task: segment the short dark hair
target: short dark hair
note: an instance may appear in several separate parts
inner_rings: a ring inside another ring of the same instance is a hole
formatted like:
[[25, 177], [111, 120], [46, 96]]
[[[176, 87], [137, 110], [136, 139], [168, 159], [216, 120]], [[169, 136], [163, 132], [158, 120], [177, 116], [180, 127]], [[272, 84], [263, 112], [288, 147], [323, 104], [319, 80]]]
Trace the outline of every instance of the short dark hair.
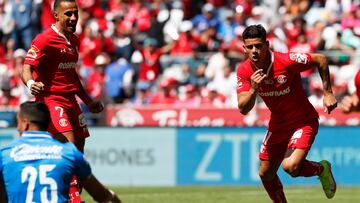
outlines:
[[260, 24], [256, 24], [258, 25], [251, 25], [245, 28], [242, 35], [243, 40], [248, 39], [259, 38], [263, 41], [264, 41], [265, 43], [267, 34], [265, 28]]
[[55, 0], [53, 6], [53, 10], [56, 11], [61, 3], [64, 2], [76, 2], [76, 0]]
[[45, 131], [47, 130], [50, 123], [50, 113], [48, 108], [46, 104], [40, 101], [29, 101], [22, 103], [20, 106], [20, 110], [19, 112], [22, 117], [25, 118], [29, 119], [30, 122], [38, 126], [40, 130]]

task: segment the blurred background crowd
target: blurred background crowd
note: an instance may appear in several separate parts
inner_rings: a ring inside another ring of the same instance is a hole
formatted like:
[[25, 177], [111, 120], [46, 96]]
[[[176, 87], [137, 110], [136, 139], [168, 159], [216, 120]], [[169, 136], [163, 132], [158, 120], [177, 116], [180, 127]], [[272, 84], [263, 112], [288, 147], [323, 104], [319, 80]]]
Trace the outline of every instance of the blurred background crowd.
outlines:
[[[77, 32], [81, 42], [79, 52], [80, 57], [77, 69], [85, 87], [93, 98], [102, 100], [107, 104], [122, 104], [138, 106], [165, 104], [177, 107], [189, 107], [210, 106], [218, 108], [229, 107], [237, 108], [236, 87], [236, 68], [245, 58], [243, 51], [241, 35], [246, 26], [252, 24], [261, 24], [268, 30], [268, 36], [272, 49], [281, 52], [322, 52], [328, 57], [335, 94], [339, 100], [345, 95], [354, 91], [353, 78], [359, 67], [360, 31], [360, 16], [359, 1], [345, 0], [193, 0], [77, 0], [80, 9]], [[25, 55], [35, 35], [47, 28], [53, 23], [52, 10], [53, 0], [0, 0], [0, 107], [11, 107], [31, 98], [28, 91], [19, 78]], [[302, 73], [304, 86], [311, 102], [317, 107], [322, 106], [322, 86], [316, 69]]]

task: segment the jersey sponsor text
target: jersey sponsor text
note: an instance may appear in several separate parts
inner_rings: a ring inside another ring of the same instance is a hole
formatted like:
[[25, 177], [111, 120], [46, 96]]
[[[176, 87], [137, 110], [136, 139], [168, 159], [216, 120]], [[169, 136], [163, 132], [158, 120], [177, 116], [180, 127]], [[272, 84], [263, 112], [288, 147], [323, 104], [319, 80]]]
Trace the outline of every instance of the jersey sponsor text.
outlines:
[[290, 87], [287, 87], [286, 89], [278, 91], [261, 92], [258, 93], [258, 94], [263, 97], [264, 95], [264, 97], [273, 96], [282, 96], [290, 93], [291, 90]]
[[72, 69], [76, 67], [76, 63], [74, 62], [69, 62], [65, 63], [59, 63], [58, 68], [59, 69]]
[[17, 146], [13, 147], [10, 153], [10, 157], [13, 158], [16, 162], [29, 160], [48, 159], [61, 159], [61, 156], [63, 147], [54, 145], [50, 146], [31, 145], [25, 144], [24, 144]]

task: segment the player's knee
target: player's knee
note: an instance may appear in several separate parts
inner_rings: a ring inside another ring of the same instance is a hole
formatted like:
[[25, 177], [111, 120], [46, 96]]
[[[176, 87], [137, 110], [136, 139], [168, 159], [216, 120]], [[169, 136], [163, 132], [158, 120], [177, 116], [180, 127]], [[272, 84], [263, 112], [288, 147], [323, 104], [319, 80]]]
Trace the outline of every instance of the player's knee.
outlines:
[[262, 170], [259, 171], [259, 175], [261, 179], [262, 180], [266, 180], [264, 181], [268, 180], [272, 180], [276, 175], [276, 172], [275, 174], [270, 171]]
[[296, 163], [283, 163], [283, 170], [287, 173], [293, 177], [297, 177], [299, 174], [299, 165]]

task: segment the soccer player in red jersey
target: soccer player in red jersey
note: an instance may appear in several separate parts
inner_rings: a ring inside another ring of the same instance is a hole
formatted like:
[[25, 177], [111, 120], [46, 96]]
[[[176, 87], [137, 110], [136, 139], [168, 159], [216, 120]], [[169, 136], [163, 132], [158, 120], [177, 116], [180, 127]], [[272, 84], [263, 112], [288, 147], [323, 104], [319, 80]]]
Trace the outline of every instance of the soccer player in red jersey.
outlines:
[[329, 162], [325, 160], [317, 162], [307, 160], [306, 157], [309, 151], [317, 133], [319, 125], [317, 112], [308, 100], [302, 86], [300, 72], [314, 67], [318, 68], [323, 83], [324, 99], [324, 111], [330, 113], [337, 105], [336, 99], [332, 92], [329, 75], [329, 71], [326, 58], [322, 54], [288, 53], [283, 53], [275, 52], [269, 49], [269, 43], [266, 38], [267, 33], [261, 25], [251, 25], [246, 28], [243, 33], [244, 49], [248, 59], [238, 67], [237, 74], [237, 82], [238, 108], [242, 114], [247, 114], [253, 107], [256, 101], [257, 96], [261, 97], [271, 112], [271, 116], [267, 132], [262, 144], [259, 155], [260, 161], [260, 167], [259, 174], [265, 189], [272, 201], [278, 203], [287, 201], [284, 193], [282, 184], [277, 174], [278, 169], [281, 163], [284, 170], [293, 177], [304, 176], [304, 177], [319, 176], [322, 185], [327, 198], [332, 198], [336, 190], [336, 184], [331, 171], [331, 166]]
[[340, 104], [340, 106], [341, 110], [345, 113], [358, 112], [360, 111], [360, 70], [359, 70], [356, 75], [355, 78], [355, 84], [356, 90], [353, 94], [349, 96], [345, 96], [342, 100]]
[[81, 83], [75, 68], [79, 57], [78, 51], [80, 43], [78, 37], [74, 34], [78, 18], [78, 8], [75, 0], [55, 0], [54, 5], [54, 17], [56, 22], [42, 33], [36, 36], [31, 45], [26, 56], [23, 69], [21, 76], [23, 81], [30, 90], [31, 94], [36, 95], [36, 100], [40, 100], [47, 104], [51, 114], [52, 121], [49, 127], [49, 132], [62, 138], [66, 137], [68, 141], [74, 143], [79, 150], [83, 152], [85, 143], [85, 139], [89, 134], [84, 116], [81, 111], [76, 99], [76, 94], [88, 107], [90, 112], [95, 113], [99, 113], [104, 109], [103, 104], [99, 101], [93, 101], [85, 91]]

